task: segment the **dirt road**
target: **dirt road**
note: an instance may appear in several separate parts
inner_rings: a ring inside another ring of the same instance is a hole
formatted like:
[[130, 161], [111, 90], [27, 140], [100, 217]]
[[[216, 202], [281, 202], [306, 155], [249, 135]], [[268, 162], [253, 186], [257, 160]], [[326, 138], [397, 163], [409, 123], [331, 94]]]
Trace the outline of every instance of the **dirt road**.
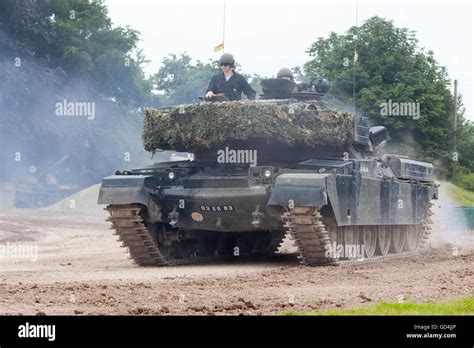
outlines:
[[[474, 248], [471, 244], [460, 247], [453, 253], [453, 247], [440, 243], [414, 257], [386, 262], [345, 267], [325, 267], [313, 268], [299, 266], [295, 255], [280, 255], [271, 260], [232, 260], [215, 264], [158, 268], [142, 268], [135, 265], [126, 257], [105, 221], [105, 212], [88, 215], [67, 215], [48, 212], [12, 210], [0, 213], [0, 243], [9, 254], [0, 258], [0, 315], [11, 314], [83, 315], [98, 314], [116, 315], [121, 314], [276, 314], [286, 311], [305, 311], [325, 308], [363, 305], [383, 300], [393, 302], [400, 300], [427, 302], [471, 295], [474, 283]], [[19, 244], [38, 248], [36, 258], [33, 254], [17, 256], [12, 247]]]

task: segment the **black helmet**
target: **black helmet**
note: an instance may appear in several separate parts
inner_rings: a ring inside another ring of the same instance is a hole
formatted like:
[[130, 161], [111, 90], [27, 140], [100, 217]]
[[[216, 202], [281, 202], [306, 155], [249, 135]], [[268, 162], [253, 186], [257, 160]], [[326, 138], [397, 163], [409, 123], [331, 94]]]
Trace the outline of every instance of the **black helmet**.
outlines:
[[228, 53], [223, 53], [219, 60], [220, 65], [225, 64], [229, 64], [232, 66], [234, 66], [235, 62], [235, 60], [232, 54]]
[[282, 78], [287, 76], [291, 78], [292, 81], [294, 78], [293, 74], [291, 70], [287, 68], [282, 68], [278, 71], [277, 76], [277, 78]]

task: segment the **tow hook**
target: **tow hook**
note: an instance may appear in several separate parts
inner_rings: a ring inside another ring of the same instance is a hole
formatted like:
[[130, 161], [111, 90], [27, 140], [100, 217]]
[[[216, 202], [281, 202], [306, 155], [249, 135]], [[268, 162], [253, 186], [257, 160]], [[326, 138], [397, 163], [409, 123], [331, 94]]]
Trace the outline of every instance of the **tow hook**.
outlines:
[[178, 206], [176, 205], [171, 213], [169, 213], [168, 217], [170, 221], [170, 223], [169, 223], [172, 227], [176, 227], [177, 223], [178, 225], [179, 216], [179, 212], [177, 212], [177, 210]]
[[252, 224], [254, 227], [258, 227], [261, 223], [261, 219], [264, 215], [260, 210], [260, 205], [258, 205], [257, 204], [256, 209], [252, 214], [253, 218]]

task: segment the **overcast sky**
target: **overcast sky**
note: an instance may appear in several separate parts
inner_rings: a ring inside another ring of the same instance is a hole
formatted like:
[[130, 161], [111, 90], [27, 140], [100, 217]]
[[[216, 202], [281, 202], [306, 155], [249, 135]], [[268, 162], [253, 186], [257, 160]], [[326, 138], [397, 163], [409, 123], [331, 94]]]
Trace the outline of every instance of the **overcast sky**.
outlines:
[[[226, 0], [226, 20], [225, 51], [233, 53], [243, 72], [273, 77], [281, 66], [291, 67], [300, 66], [309, 60], [306, 50], [319, 37], [327, 37], [330, 32], [342, 33], [355, 24], [356, 0], [295, 0]], [[222, 42], [224, 0], [105, 0], [114, 25], [128, 25], [141, 32], [140, 47], [151, 62], [144, 67], [147, 75], [155, 73], [160, 67], [162, 58], [170, 53], [186, 52], [194, 59], [205, 61], [218, 58], [222, 52], [214, 53], [213, 47]], [[458, 88], [464, 99], [470, 119], [474, 121], [473, 108], [473, 23], [473, 7], [470, 1], [402, 0], [391, 0], [379, 1], [359, 0], [358, 24], [373, 16], [378, 16], [393, 20], [396, 26], [416, 30], [420, 46], [433, 51], [438, 62], [448, 68], [450, 79], [458, 79]]]

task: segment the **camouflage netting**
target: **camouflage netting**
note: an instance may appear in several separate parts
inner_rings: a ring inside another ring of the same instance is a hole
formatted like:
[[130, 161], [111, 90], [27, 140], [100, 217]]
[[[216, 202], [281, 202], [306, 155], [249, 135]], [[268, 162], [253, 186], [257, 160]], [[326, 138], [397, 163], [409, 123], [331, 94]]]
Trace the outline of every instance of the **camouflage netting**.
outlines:
[[263, 137], [270, 137], [289, 145], [304, 144], [310, 146], [314, 146], [319, 144], [339, 146], [349, 143], [353, 140], [353, 121], [352, 114], [346, 112], [326, 110], [307, 110], [297, 104], [281, 105], [271, 102], [231, 101], [231, 102], [196, 104], [173, 108], [168, 112], [150, 108], [145, 110], [144, 128], [142, 137], [145, 150], [152, 152], [159, 150], [171, 150], [189, 152], [208, 149], [226, 141], [241, 140]]

